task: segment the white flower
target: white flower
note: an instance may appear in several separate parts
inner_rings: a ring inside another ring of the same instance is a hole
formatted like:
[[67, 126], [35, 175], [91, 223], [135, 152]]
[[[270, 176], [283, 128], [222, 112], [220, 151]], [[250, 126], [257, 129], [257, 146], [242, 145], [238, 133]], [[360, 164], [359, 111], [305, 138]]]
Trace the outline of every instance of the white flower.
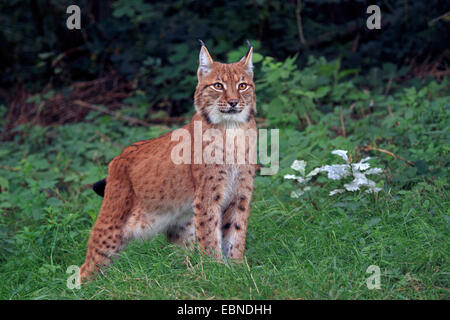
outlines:
[[[299, 172], [301, 176], [291, 175], [289, 174], [284, 176], [284, 179], [296, 180], [299, 184], [304, 185], [320, 172], [327, 172], [328, 178], [335, 180], [339, 180], [352, 175], [354, 179], [349, 183], [344, 184], [344, 189], [337, 189], [333, 190], [328, 194], [331, 196], [349, 191], [353, 192], [358, 190], [362, 187], [366, 187], [365, 193], [375, 193], [383, 189], [376, 187], [376, 183], [366, 177], [366, 175], [383, 173], [381, 168], [373, 168], [369, 169], [370, 165], [367, 161], [371, 159], [370, 157], [363, 158], [357, 163], [350, 163], [347, 155], [347, 151], [343, 150], [333, 150], [332, 154], [340, 156], [347, 164], [338, 164], [326, 165], [314, 169], [305, 176], [306, 161], [300, 160], [296, 160], [292, 163], [291, 168]], [[290, 193], [292, 198], [298, 198], [311, 188], [306, 186]]]
[[303, 184], [309, 181], [311, 179], [305, 179], [301, 177], [297, 177], [297, 181], [301, 184]]
[[[291, 168], [294, 170], [298, 171], [300, 174], [300, 176], [293, 175], [289, 174], [284, 176], [284, 179], [292, 180], [296, 180], [300, 184], [304, 184], [309, 181], [312, 177], [305, 177], [305, 174], [306, 162], [302, 160], [296, 160], [292, 163]], [[311, 189], [310, 187], [305, 187], [292, 192], [290, 196], [293, 198], [298, 198], [302, 195], [303, 195], [305, 191], [307, 191]]]
[[382, 190], [383, 189], [379, 188], [375, 187], [376, 188], [370, 188], [366, 190], [365, 191], [365, 192], [370, 194], [371, 193], [376, 193]]
[[304, 192], [304, 191], [300, 189], [299, 189], [295, 191], [292, 191], [290, 195], [292, 199], [293, 198], [298, 198], [305, 193]]
[[317, 167], [319, 168], [316, 168], [310, 172], [307, 176], [308, 179], [308, 177], [310, 178], [316, 175], [321, 172], [321, 167]]
[[346, 191], [343, 189], [334, 189], [336, 190], [332, 190], [329, 194], [329, 196], [332, 196], [339, 193], [340, 195], [340, 193], [344, 193]]
[[368, 170], [364, 173], [367, 175], [374, 174], [378, 174], [382, 173], [382, 169], [380, 168], [373, 168]]
[[354, 171], [356, 170], [360, 171], [359, 170], [363, 171], [368, 169], [370, 166], [370, 164], [368, 163], [362, 163], [361, 162], [357, 163], [351, 164], [352, 168]]
[[362, 186], [366, 186], [370, 189], [374, 190], [376, 185], [374, 181], [368, 179], [365, 175], [365, 173], [354, 172], [353, 174], [355, 178], [353, 181], [347, 184], [344, 184], [344, 187], [349, 191], [355, 191], [360, 190], [361, 185]]
[[311, 179], [306, 179], [300, 176], [293, 175], [289, 175], [289, 174], [284, 176], [284, 179], [291, 180], [297, 180], [300, 184], [301, 182], [301, 184], [306, 182], [310, 180]]
[[353, 181], [347, 184], [344, 184], [344, 186], [347, 191], [351, 191], [351, 192], [355, 191], [360, 190], [358, 182], [355, 180], [353, 180]]
[[311, 190], [311, 187], [304, 187], [302, 191], [302, 189], [295, 190], [297, 191], [292, 191], [290, 195], [293, 198], [298, 198], [302, 195], [307, 191]]
[[346, 164], [344, 165], [338, 165], [334, 164], [336, 165], [326, 165], [321, 167], [320, 170], [322, 172], [327, 172], [328, 174], [328, 178], [332, 179], [333, 180], [338, 180], [342, 179], [342, 178], [350, 175], [350, 166]]
[[349, 163], [349, 160], [347, 155], [347, 151], [345, 150], [333, 150], [331, 153], [335, 155], [337, 155], [341, 157], [348, 163]]
[[303, 177], [305, 174], [305, 172], [306, 162], [302, 160], [295, 160], [291, 166], [292, 169], [298, 171]]

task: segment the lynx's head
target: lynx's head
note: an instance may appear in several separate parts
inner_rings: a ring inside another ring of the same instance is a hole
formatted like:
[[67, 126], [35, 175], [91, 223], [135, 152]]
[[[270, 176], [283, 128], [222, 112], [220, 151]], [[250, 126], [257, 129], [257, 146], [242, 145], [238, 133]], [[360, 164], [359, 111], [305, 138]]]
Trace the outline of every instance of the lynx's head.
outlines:
[[196, 88], [194, 102], [197, 112], [201, 114], [207, 122], [213, 124], [236, 125], [247, 122], [253, 117], [256, 112], [256, 103], [255, 88], [253, 80], [253, 68], [252, 59], [253, 47], [249, 46], [249, 51], [239, 62], [227, 64], [213, 61], [205, 45], [202, 42], [199, 58], [199, 65], [197, 73], [198, 77], [198, 84]]

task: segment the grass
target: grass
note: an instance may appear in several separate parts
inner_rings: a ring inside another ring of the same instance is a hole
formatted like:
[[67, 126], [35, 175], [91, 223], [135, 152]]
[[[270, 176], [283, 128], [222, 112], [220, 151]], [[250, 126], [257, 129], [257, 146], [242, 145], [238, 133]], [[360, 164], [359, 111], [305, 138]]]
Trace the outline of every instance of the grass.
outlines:
[[[82, 207], [65, 209], [61, 215], [72, 217], [49, 227], [45, 239], [27, 239], [19, 252], [2, 263], [0, 270], [2, 281], [0, 297], [6, 299], [375, 299], [448, 299], [448, 216], [444, 215], [448, 203], [442, 202], [442, 190], [426, 191], [417, 187], [404, 202], [387, 195], [367, 200], [360, 199], [361, 205], [349, 211], [327, 199], [311, 199], [317, 207], [306, 201], [286, 204], [265, 192], [256, 192], [249, 226], [246, 259], [242, 265], [217, 264], [196, 252], [188, 252], [167, 243], [162, 236], [150, 241], [132, 243], [113, 267], [103, 276], [77, 290], [69, 290], [66, 286], [67, 277], [66, 268], [71, 264], [80, 265], [83, 261], [89, 229], [89, 219], [75, 218], [76, 212], [83, 212]], [[378, 265], [381, 269], [381, 290], [369, 290], [366, 285], [368, 265]], [[424, 205], [424, 199], [440, 204], [434, 215]], [[98, 206], [101, 200], [92, 194]]]
[[[83, 264], [88, 236], [102, 201], [87, 185], [105, 177], [108, 162], [124, 147], [136, 141], [155, 137], [167, 131], [166, 127], [130, 127], [113, 118], [91, 113], [85, 122], [50, 128], [25, 126], [18, 128], [15, 140], [0, 144], [0, 299], [449, 299], [450, 279], [449, 257], [450, 249], [449, 235], [448, 158], [448, 96], [439, 98], [421, 90], [418, 94], [410, 90], [403, 96], [396, 97], [395, 115], [390, 115], [385, 107], [377, 109], [371, 114], [355, 119], [344, 113], [347, 137], [336, 135], [334, 126], [340, 123], [339, 111], [325, 114], [320, 121], [301, 131], [288, 126], [280, 130], [280, 173], [271, 177], [257, 176], [248, 232], [246, 258], [241, 265], [218, 264], [196, 251], [191, 252], [169, 244], [162, 235], [145, 242], [133, 242], [109, 270], [78, 290], [67, 288], [68, 266]], [[348, 149], [355, 159], [366, 155], [360, 146], [370, 145], [396, 153], [414, 162], [412, 166], [385, 153], [368, 153], [375, 158], [372, 166], [382, 167], [385, 173], [376, 183], [384, 189], [377, 194], [347, 193], [331, 197], [328, 192], [337, 187], [336, 183], [320, 177], [312, 182], [312, 189], [297, 200], [288, 196], [294, 188], [291, 181], [283, 180], [283, 174], [294, 173], [289, 167], [294, 159], [308, 160], [308, 169], [340, 160], [329, 153], [335, 149]], [[373, 264], [381, 269], [381, 289], [369, 290], [365, 282], [371, 274], [365, 272]]]
[[[318, 193], [302, 199], [290, 200], [281, 192], [275, 191], [268, 186], [271, 177], [258, 177], [248, 232], [246, 259], [242, 265], [218, 264], [197, 252], [190, 252], [169, 244], [162, 235], [150, 241], [133, 242], [106, 274], [83, 286], [81, 290], [70, 290], [66, 287], [67, 277], [66, 270], [69, 265], [79, 265], [83, 262], [89, 231], [93, 221], [91, 215], [99, 210], [102, 199], [80, 184], [72, 192], [60, 194], [62, 204], [57, 207], [47, 206], [37, 221], [20, 212], [2, 218], [10, 226], [15, 223], [16, 232], [13, 243], [6, 246], [9, 252], [2, 252], [0, 298], [5, 299], [413, 299], [448, 299], [449, 270], [448, 265], [448, 196], [443, 187], [445, 181], [436, 181], [435, 187], [422, 182], [401, 196], [394, 196], [388, 191], [378, 195], [354, 194], [351, 200], [340, 201]], [[369, 290], [366, 285], [366, 268], [374, 264], [381, 268], [381, 290]]]

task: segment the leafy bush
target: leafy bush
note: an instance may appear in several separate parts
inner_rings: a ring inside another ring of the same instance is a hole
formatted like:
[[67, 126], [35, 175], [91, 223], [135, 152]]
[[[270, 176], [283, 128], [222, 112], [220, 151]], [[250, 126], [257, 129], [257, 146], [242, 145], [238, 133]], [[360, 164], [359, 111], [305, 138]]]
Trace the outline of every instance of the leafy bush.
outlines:
[[262, 74], [258, 83], [260, 107], [273, 124], [299, 124], [299, 120], [310, 124], [320, 119], [321, 111], [330, 111], [337, 105], [349, 105], [354, 102], [366, 102], [369, 97], [365, 92], [356, 88], [352, 81], [343, 81], [344, 78], [357, 72], [357, 70], [340, 70], [340, 60], [328, 62], [322, 57], [318, 59], [310, 56], [306, 67], [300, 70], [295, 63], [296, 56], [277, 63], [272, 57], [265, 58], [262, 64]]
[[316, 159], [329, 159], [329, 151], [336, 149], [352, 150], [353, 157], [360, 159], [368, 155], [381, 156], [388, 171], [387, 179], [390, 183], [409, 188], [414, 184], [425, 179], [446, 179], [449, 173], [443, 169], [448, 163], [448, 131], [449, 111], [448, 78], [444, 79], [441, 83], [429, 80], [417, 87], [418, 83], [414, 81], [401, 84], [394, 81], [381, 87], [377, 84], [370, 88], [356, 76], [357, 70], [351, 69], [341, 69], [339, 60], [328, 62], [323, 58], [318, 59], [310, 57], [308, 65], [302, 69], [295, 66], [295, 56], [282, 62], [269, 57], [263, 59], [257, 87], [258, 108], [262, 117], [266, 118], [266, 125], [270, 127], [281, 127], [281, 167], [288, 168], [295, 159], [303, 159], [315, 167], [328, 163]]
[[[407, 2], [326, 0], [320, 1], [304, 0], [302, 5], [303, 29], [308, 44], [302, 44], [298, 39], [298, 29], [295, 11], [298, 5], [296, 1], [196, 1], [192, 0], [164, 1], [123, 0], [113, 1], [76, 1], [82, 11], [82, 31], [68, 30], [65, 25], [66, 9], [74, 1], [15, 0], [0, 2], [0, 19], [5, 27], [0, 30], [0, 56], [0, 86], [6, 88], [22, 83], [33, 93], [41, 91], [45, 86], [64, 87], [73, 82], [98, 78], [113, 70], [137, 88], [145, 92], [147, 100], [152, 102], [150, 110], [165, 110], [171, 117], [190, 110], [199, 43], [197, 39], [205, 40], [215, 58], [224, 60], [227, 53], [242, 45], [246, 39], [260, 42], [259, 53], [272, 56], [291, 65], [295, 64], [288, 57], [300, 53], [297, 65], [311, 64], [310, 56], [324, 56], [336, 63], [324, 65], [330, 70], [317, 70], [321, 76], [338, 70], [340, 62], [346, 69], [358, 68], [365, 70], [379, 66], [381, 60], [387, 65], [407, 65], [413, 60], [417, 63], [441, 59], [449, 39], [445, 19], [429, 22], [447, 12], [439, 0]], [[335, 74], [328, 84], [323, 84], [321, 91], [314, 91], [319, 83], [314, 83], [293, 94], [301, 99], [305, 114], [313, 113], [311, 99], [321, 98], [341, 75]], [[366, 30], [365, 23], [367, 18], [366, 9], [369, 4], [378, 4], [382, 11], [382, 32]], [[336, 101], [352, 88], [335, 89], [332, 97]], [[264, 66], [275, 68], [268, 59]], [[302, 81], [308, 84], [308, 79], [303, 76]], [[378, 74], [387, 74], [383, 68]], [[316, 96], [310, 97], [312, 89]]]

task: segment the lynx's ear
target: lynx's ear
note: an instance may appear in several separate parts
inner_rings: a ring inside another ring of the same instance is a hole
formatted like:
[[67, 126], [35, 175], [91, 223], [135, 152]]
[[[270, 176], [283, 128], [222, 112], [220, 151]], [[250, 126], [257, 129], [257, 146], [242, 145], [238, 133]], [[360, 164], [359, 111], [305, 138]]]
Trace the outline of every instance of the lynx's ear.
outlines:
[[199, 57], [199, 65], [197, 73], [199, 78], [207, 74], [211, 71], [211, 66], [212, 68], [213, 61], [205, 45], [202, 40], [199, 40], [201, 44], [201, 47]]
[[245, 67], [246, 71], [249, 75], [253, 76], [253, 65], [252, 61], [253, 47], [247, 39], [247, 43], [249, 48], [247, 54], [243, 57], [241, 58], [240, 63], [242, 63]]

